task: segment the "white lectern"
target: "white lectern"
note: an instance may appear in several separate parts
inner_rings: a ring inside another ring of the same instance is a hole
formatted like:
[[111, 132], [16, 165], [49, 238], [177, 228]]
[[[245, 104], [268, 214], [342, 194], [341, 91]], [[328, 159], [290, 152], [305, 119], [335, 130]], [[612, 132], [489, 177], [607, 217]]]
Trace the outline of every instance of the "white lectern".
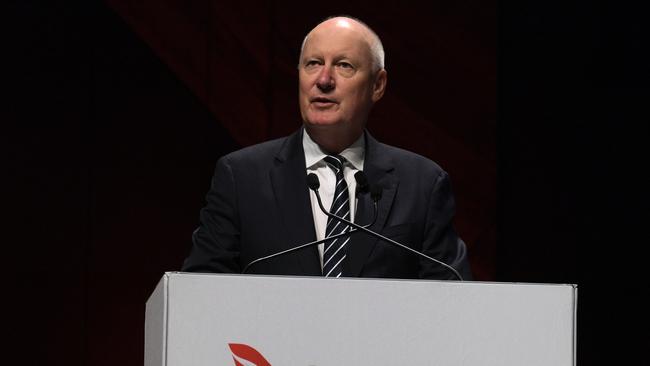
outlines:
[[360, 279], [174, 273], [164, 275], [146, 304], [145, 339], [145, 366], [273, 365], [277, 366], [418, 365], [575, 366], [576, 313], [577, 287], [572, 285]]

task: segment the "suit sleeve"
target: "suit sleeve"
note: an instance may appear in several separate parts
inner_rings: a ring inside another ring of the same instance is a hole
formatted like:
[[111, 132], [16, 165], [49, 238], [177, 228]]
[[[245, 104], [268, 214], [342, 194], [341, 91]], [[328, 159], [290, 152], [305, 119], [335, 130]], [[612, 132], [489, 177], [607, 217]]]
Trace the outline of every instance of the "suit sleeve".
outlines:
[[182, 271], [192, 272], [241, 273], [240, 258], [240, 226], [237, 205], [237, 195], [234, 175], [227, 157], [223, 157], [217, 163], [210, 189], [206, 197], [206, 206], [200, 211], [200, 225], [194, 232], [192, 236], [193, 245], [190, 254], [186, 259], [182, 267]]
[[[425, 254], [442, 261], [456, 269], [466, 281], [472, 279], [465, 243], [459, 238], [452, 225], [452, 220], [455, 214], [455, 203], [449, 178], [446, 172], [442, 171], [437, 178], [430, 193], [428, 209], [425, 224], [424, 240], [422, 249]], [[447, 268], [423, 258], [420, 260], [419, 277], [427, 279], [456, 279], [455, 275]]]

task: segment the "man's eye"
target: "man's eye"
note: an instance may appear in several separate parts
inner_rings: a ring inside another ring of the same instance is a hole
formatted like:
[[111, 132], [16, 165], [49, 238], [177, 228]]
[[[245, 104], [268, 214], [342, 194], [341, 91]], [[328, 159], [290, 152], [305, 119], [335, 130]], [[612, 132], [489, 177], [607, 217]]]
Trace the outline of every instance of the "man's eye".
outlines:
[[307, 61], [305, 65], [308, 66], [314, 66], [319, 64], [320, 63], [316, 60], [311, 60]]
[[352, 68], [354, 67], [350, 64], [346, 62], [340, 62], [338, 65], [342, 68], [349, 69], [347, 68]]

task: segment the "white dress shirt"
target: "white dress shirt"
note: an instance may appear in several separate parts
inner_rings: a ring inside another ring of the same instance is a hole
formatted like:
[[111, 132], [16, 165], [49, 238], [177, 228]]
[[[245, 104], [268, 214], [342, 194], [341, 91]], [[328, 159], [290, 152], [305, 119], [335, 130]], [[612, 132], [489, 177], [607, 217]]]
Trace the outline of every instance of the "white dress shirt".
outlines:
[[[336, 176], [334, 172], [323, 159], [327, 154], [312, 140], [307, 131], [303, 129], [303, 146], [305, 157], [307, 174], [313, 173], [317, 175], [320, 181], [320, 186], [319, 191], [324, 208], [329, 210], [332, 203], [336, 182]], [[363, 134], [351, 146], [342, 151], [339, 155], [343, 156], [347, 161], [344, 165], [344, 178], [347, 184], [348, 188], [350, 208], [350, 220], [354, 221], [356, 209], [356, 181], [353, 175], [358, 171], [363, 170], [365, 151], [364, 137]], [[325, 232], [328, 218], [321, 210], [318, 205], [318, 201], [314, 192], [310, 190], [310, 196], [316, 234], [318, 240], [325, 238]], [[322, 269], [324, 244], [319, 244], [318, 249]]]

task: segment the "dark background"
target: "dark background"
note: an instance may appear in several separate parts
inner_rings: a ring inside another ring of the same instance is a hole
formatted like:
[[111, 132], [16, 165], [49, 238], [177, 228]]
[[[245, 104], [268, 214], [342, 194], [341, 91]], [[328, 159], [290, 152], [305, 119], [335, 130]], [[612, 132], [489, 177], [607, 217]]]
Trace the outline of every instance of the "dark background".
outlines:
[[578, 357], [579, 365], [639, 364], [649, 343], [642, 296], [648, 292], [645, 282], [646, 210], [645, 145], [648, 135], [649, 60], [643, 8], [585, 1], [452, 1], [425, 3], [356, 2], [342, 6], [293, 2], [139, 1], [66, 1], [12, 1], [5, 34], [5, 108], [0, 141], [7, 173], [3, 175], [3, 236], [6, 292], [2, 302], [9, 351], [4, 358], [23, 365], [142, 365], [144, 303], [164, 271], [181, 268], [216, 159], [229, 151], [291, 132], [299, 126], [296, 62], [303, 35], [326, 15], [343, 13], [358, 16], [375, 28], [387, 48], [388, 92], [371, 117], [370, 131], [381, 140], [434, 158], [451, 174], [458, 203], [456, 226], [469, 247], [476, 278], [482, 280], [579, 284]]

